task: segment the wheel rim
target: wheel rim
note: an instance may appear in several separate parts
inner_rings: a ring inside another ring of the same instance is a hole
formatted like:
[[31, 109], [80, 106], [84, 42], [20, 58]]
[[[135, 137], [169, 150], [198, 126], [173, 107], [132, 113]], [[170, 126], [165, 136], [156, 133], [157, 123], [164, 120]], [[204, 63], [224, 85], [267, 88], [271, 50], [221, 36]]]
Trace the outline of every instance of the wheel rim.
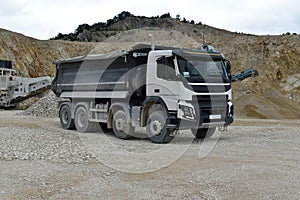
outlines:
[[69, 122], [68, 111], [66, 110], [65, 109], [62, 113], [62, 118], [61, 118], [63, 123], [66, 124]]
[[120, 117], [116, 119], [115, 122], [115, 126], [118, 131], [123, 132], [125, 131], [126, 126], [126, 122], [124, 118], [122, 117]]
[[85, 112], [84, 114], [81, 110], [78, 114], [78, 125], [81, 127], [83, 127], [85, 123], [86, 119]]
[[155, 136], [160, 135], [162, 131], [163, 127], [163, 123], [159, 120], [157, 119], [155, 119], [151, 121], [150, 126], [150, 130], [152, 135]]

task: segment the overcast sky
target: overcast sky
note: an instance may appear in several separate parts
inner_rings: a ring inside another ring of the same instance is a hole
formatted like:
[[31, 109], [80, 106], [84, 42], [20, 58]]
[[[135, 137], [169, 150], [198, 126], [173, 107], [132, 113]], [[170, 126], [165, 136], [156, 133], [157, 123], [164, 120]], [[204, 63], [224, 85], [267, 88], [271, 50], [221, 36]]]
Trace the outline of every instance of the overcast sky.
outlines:
[[128, 11], [135, 15], [152, 16], [160, 15], [169, 12], [173, 18], [178, 14], [188, 20], [193, 20], [197, 23], [200, 21], [204, 24], [232, 31], [256, 34], [280, 34], [288, 32], [293, 33], [300, 33], [300, 20], [299, 1], [293, 0], [216, 0], [212, 1], [206, 0], [186, 0], [182, 1], [176, 0], [169, 1], [155, 0], [148, 1], [136, 0], [45, 0], [0, 0], [0, 28], [11, 30], [17, 32], [39, 39], [48, 39], [51, 37], [56, 36], [59, 32], [64, 33], [74, 32], [79, 24], [87, 23], [91, 25], [97, 22], [104, 22], [123, 11]]

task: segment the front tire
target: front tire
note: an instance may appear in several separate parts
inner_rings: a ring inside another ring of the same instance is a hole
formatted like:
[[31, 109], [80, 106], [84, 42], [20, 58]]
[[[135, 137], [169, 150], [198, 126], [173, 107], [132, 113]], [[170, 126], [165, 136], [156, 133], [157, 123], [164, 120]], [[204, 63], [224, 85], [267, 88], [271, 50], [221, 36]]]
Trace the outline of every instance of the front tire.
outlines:
[[114, 113], [113, 118], [113, 131], [116, 136], [117, 137], [121, 139], [129, 139], [133, 137], [129, 134], [133, 134], [134, 130], [134, 129], [128, 121], [127, 117], [124, 111], [122, 110], [118, 110], [118, 111]]
[[203, 128], [199, 129], [193, 129], [191, 130], [194, 136], [199, 139], [208, 138], [209, 138], [215, 133], [216, 129], [217, 128]]
[[63, 105], [60, 109], [59, 113], [60, 121], [62, 128], [65, 129], [70, 130], [75, 128], [74, 120], [72, 119], [70, 106], [68, 105]]
[[170, 143], [173, 138], [173, 136], [170, 136], [172, 130], [167, 128], [167, 122], [166, 124], [167, 117], [164, 111], [153, 111], [149, 116], [147, 120], [147, 124], [146, 129], [148, 136], [153, 143]]

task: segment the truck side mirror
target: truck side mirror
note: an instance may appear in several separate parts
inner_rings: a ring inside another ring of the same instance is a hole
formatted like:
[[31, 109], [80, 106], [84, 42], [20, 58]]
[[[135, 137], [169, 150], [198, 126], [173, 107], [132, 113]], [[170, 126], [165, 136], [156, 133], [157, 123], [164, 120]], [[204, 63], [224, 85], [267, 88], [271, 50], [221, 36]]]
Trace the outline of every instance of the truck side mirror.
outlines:
[[226, 71], [230, 81], [231, 79], [232, 76], [231, 75], [231, 66], [230, 61], [226, 60], [224, 62]]
[[231, 65], [230, 61], [226, 60], [224, 60], [224, 62], [225, 68], [229, 79], [230, 81], [232, 77], [231, 72]]
[[226, 60], [225, 59], [225, 64], [224, 62], [226, 70], [229, 75], [231, 72], [231, 66], [230, 61]]

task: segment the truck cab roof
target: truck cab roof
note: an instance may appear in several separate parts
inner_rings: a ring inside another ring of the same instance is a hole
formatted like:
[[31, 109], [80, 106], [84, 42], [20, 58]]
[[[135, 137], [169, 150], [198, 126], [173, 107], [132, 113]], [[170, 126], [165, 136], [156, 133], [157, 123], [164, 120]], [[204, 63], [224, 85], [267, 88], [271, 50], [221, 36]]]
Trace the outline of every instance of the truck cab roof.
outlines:
[[[197, 49], [192, 50], [190, 49], [185, 49], [177, 47], [159, 46], [155, 46], [155, 50], [172, 50], [174, 54], [182, 56], [182, 57], [187, 56], [205, 56], [216, 57], [220, 57], [224, 58], [224, 57], [221, 53], [214, 50], [212, 46], [208, 45], [203, 45], [203, 46]], [[151, 51], [151, 45], [147, 44], [138, 44], [131, 49], [131, 51], [147, 52]]]

